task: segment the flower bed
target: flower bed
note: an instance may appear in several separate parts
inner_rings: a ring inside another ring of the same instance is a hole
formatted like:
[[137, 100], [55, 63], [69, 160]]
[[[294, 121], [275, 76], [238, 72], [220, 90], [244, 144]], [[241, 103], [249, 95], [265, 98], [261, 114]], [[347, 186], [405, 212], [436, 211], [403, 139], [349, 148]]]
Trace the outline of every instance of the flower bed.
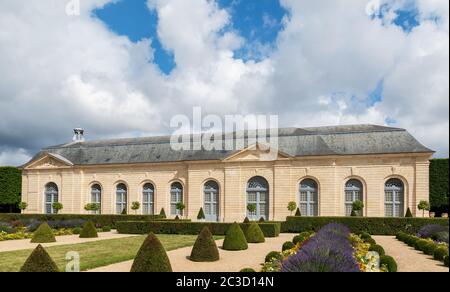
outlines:
[[[300, 236], [303, 240], [298, 242], [293, 248], [284, 251], [278, 256], [272, 253], [271, 256], [263, 266], [262, 271], [265, 272], [379, 272], [396, 271], [396, 265], [392, 258], [387, 257], [383, 254], [378, 254], [375, 250], [376, 243], [368, 234], [361, 236], [355, 234], [351, 234], [349, 229], [346, 226], [338, 224], [328, 224], [316, 233], [310, 233], [310, 236]], [[377, 246], [380, 252], [382, 247]]]

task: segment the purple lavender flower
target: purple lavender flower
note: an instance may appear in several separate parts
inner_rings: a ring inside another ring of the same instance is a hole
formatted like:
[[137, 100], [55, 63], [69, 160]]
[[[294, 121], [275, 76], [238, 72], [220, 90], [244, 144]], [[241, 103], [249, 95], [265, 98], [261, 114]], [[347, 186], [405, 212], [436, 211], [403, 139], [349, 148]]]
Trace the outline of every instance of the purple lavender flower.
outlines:
[[297, 254], [290, 257], [282, 263], [282, 272], [360, 272], [359, 266], [353, 256], [353, 249], [349, 240], [349, 236], [350, 232], [348, 228], [342, 225], [336, 224], [329, 224], [323, 228], [306, 244], [302, 248]]
[[447, 243], [448, 241], [449, 226], [435, 225], [426, 225], [421, 228], [417, 234], [418, 237], [423, 238], [429, 238], [436, 239], [437, 241], [437, 237], [441, 238], [441, 237], [445, 239], [444, 237], [437, 235], [447, 233]]

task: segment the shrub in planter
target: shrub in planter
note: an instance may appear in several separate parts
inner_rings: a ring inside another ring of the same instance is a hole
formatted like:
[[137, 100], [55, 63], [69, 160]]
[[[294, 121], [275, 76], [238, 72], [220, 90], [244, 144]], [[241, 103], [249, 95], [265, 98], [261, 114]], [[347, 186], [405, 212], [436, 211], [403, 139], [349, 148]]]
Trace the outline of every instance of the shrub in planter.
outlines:
[[424, 251], [426, 246], [428, 245], [429, 241], [424, 239], [420, 239], [415, 242], [414, 248], [419, 251]]
[[248, 217], [246, 217], [243, 222], [243, 223], [248, 224], [250, 223], [250, 221]]
[[397, 272], [397, 264], [395, 260], [391, 256], [387, 256], [385, 255], [380, 257], [380, 264], [386, 266], [389, 272]]
[[384, 256], [385, 255], [385, 251], [383, 247], [379, 245], [375, 244], [376, 245], [371, 245], [371, 248], [370, 246], [369, 251], [377, 252], [380, 256]]
[[433, 242], [429, 242], [424, 248], [423, 252], [427, 255], [433, 256], [435, 251], [438, 247], [438, 245]]
[[445, 257], [449, 255], [449, 251], [447, 247], [442, 246], [437, 248], [434, 253], [434, 259], [439, 261], [443, 261]]
[[220, 260], [218, 249], [214, 239], [210, 231], [206, 226], [199, 235], [195, 243], [191, 253], [190, 260], [196, 262], [214, 262]]
[[72, 230], [72, 231], [74, 235], [80, 235], [82, 231], [82, 228], [77, 227]]
[[80, 234], [80, 238], [97, 238], [98, 236], [97, 230], [93, 223], [91, 221], [87, 221], [84, 226]]
[[102, 229], [102, 232], [111, 232], [112, 228], [109, 226], [104, 226], [100, 229]]
[[235, 223], [230, 226], [228, 230], [223, 244], [223, 250], [234, 251], [247, 250], [248, 248], [248, 244], [245, 236], [244, 233], [239, 225], [240, 224]]
[[240, 269], [240, 273], [256, 273], [256, 271], [254, 269], [250, 268], [245, 268], [241, 270]]
[[283, 256], [280, 252], [274, 251], [270, 252], [270, 253], [266, 255], [265, 259], [265, 263], [267, 263], [273, 261], [274, 259], [277, 260], [281, 260], [279, 261], [283, 260]]
[[263, 233], [261, 229], [257, 223], [252, 223], [247, 229], [245, 233], [245, 236], [248, 243], [263, 243], [265, 242], [265, 238]]
[[31, 240], [31, 243], [49, 243], [56, 242], [56, 238], [55, 237], [52, 230], [47, 223], [42, 223], [36, 231], [35, 231]]
[[56, 264], [50, 256], [42, 246], [38, 245], [31, 254], [25, 262], [23, 266], [21, 267], [20, 272], [43, 272], [47, 273], [50, 272], [60, 272]]
[[131, 272], [172, 272], [172, 268], [169, 259], [165, 250], [163, 246], [157, 237], [152, 233], [145, 239], [145, 240], [137, 254], [132, 265]]
[[296, 245], [292, 242], [288, 241], [289, 242], [285, 242], [282, 247], [282, 250], [283, 252], [287, 250], [293, 249], [295, 246]]
[[310, 232], [303, 232], [293, 238], [293, 243], [296, 245], [303, 242], [311, 236]]

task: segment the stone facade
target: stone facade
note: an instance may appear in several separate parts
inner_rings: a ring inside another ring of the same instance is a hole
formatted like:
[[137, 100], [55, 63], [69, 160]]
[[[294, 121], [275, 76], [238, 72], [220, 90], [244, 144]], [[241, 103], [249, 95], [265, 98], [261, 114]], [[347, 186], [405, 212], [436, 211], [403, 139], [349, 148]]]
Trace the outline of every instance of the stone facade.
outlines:
[[[345, 216], [345, 191], [346, 183], [353, 178], [359, 180], [363, 186], [362, 193], [365, 207], [362, 215], [370, 217], [382, 217], [386, 215], [385, 198], [385, 185], [392, 177], [403, 183], [404, 203], [400, 211], [401, 217], [405, 214], [407, 207], [411, 208], [414, 215], [422, 213], [416, 208], [420, 200], [429, 200], [429, 161], [433, 152], [422, 153], [383, 154], [289, 157], [280, 154], [276, 161], [260, 161], [258, 151], [247, 150], [223, 160], [101, 165], [73, 165], [60, 157], [50, 153], [33, 160], [23, 167], [23, 199], [28, 205], [27, 213], [46, 213], [45, 196], [46, 186], [53, 182], [58, 188], [58, 201], [64, 205], [63, 214], [85, 214], [84, 206], [91, 202], [91, 187], [98, 184], [101, 188], [101, 214], [112, 214], [118, 212], [116, 205], [116, 186], [122, 183], [127, 187], [127, 214], [135, 214], [130, 208], [133, 201], [143, 202], [143, 186], [150, 182], [154, 187], [154, 212], [158, 213], [163, 207], [169, 217], [175, 217], [171, 214], [171, 184], [178, 181], [183, 187], [183, 200], [186, 207], [184, 216], [195, 220], [199, 209], [204, 206], [204, 184], [209, 181], [215, 181], [219, 187], [218, 221], [223, 222], [243, 221], [247, 214], [247, 184], [253, 177], [263, 177], [268, 183], [268, 215], [266, 219], [275, 220], [283, 220], [291, 214], [287, 209], [288, 203], [294, 201], [300, 205], [300, 183], [306, 179], [313, 179], [317, 184], [318, 207], [317, 216]], [[136, 212], [141, 215], [142, 208]]]

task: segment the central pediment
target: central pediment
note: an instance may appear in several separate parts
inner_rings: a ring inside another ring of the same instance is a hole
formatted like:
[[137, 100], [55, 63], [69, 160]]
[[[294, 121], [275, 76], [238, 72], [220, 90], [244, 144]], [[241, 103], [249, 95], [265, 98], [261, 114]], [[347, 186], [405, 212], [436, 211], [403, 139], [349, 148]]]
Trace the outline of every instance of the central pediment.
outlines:
[[273, 161], [287, 159], [291, 158], [291, 156], [285, 153], [280, 152], [279, 150], [273, 147], [268, 146], [261, 144], [256, 144], [251, 146], [228, 157], [223, 160], [225, 162], [231, 162], [264, 161]]

